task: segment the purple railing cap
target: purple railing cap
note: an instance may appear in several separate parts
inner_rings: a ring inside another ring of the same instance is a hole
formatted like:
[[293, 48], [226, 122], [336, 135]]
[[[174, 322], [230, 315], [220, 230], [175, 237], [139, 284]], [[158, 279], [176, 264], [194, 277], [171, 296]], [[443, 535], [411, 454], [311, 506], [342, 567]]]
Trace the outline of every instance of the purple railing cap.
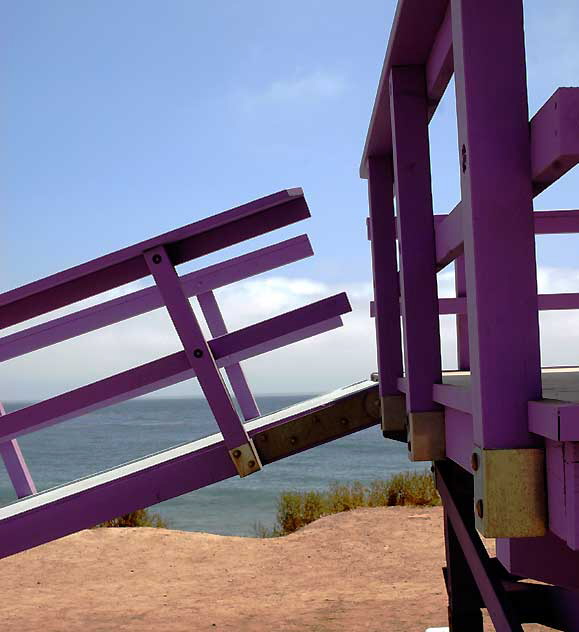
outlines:
[[0, 327], [7, 327], [147, 276], [149, 272], [142, 255], [144, 251], [161, 245], [165, 246], [174, 265], [179, 264], [301, 220], [311, 216], [301, 188], [284, 190], [125, 248], [4, 293], [0, 295]]
[[428, 59], [439, 29], [444, 19], [448, 0], [430, 0], [426, 3], [422, 0], [399, 0], [396, 11], [371, 117], [360, 167], [360, 176], [367, 179], [367, 159], [372, 156], [389, 155], [392, 150], [392, 141], [389, 96], [389, 77], [392, 66], [415, 65], [424, 65]]

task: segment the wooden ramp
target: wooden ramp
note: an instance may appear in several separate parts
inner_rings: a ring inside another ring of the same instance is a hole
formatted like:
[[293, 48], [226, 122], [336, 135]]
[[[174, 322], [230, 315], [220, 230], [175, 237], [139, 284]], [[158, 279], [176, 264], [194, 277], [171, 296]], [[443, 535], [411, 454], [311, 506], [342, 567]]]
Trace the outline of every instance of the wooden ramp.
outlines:
[[[27, 497], [0, 509], [0, 557], [4, 557], [64, 536], [126, 513], [161, 502], [237, 475], [237, 471], [221, 434], [220, 433], [178, 446], [65, 485]], [[243, 426], [253, 441], [262, 464], [267, 464], [380, 423], [378, 385], [371, 381], [363, 381], [250, 421]]]

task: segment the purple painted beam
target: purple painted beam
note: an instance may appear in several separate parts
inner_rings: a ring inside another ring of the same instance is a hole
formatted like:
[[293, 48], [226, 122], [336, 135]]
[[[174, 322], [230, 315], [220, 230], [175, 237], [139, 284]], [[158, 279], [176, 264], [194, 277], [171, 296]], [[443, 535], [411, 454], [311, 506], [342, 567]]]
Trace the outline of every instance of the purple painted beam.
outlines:
[[166, 307], [185, 352], [190, 365], [194, 370], [202, 390], [220, 429], [229, 450], [241, 447], [248, 442], [248, 438], [218, 368], [211, 349], [205, 339], [200, 326], [189, 301], [183, 292], [178, 275], [165, 248], [161, 246], [145, 252], [144, 257], [150, 271], [158, 287]]
[[[486, 0], [484, 12], [469, 0], [452, 0], [452, 10], [455, 77], [461, 171], [461, 199], [468, 302], [469, 339], [472, 374], [471, 383], [474, 441], [480, 447], [490, 449], [531, 447], [538, 441], [528, 430], [527, 402], [541, 397], [541, 385], [536, 271], [531, 182], [529, 176], [530, 141], [529, 137], [522, 6], [521, 2], [505, 3], [501, 0]], [[504, 361], [507, 348], [509, 362]]]
[[[537, 298], [538, 310], [541, 311], [567, 310], [574, 310], [579, 309], [579, 293], [561, 293], [559, 294], [539, 294]], [[439, 299], [439, 313], [442, 315], [457, 314], [467, 314], [467, 301], [465, 296], [458, 298], [447, 298]]]
[[555, 441], [545, 440], [545, 449], [546, 479], [549, 523], [549, 530], [564, 541], [567, 541], [567, 526], [565, 492], [565, 467], [563, 451], [563, 443]]
[[579, 88], [559, 88], [540, 109], [531, 121], [531, 136], [533, 140], [532, 144], [531, 159], [535, 194], [539, 193], [562, 176], [579, 162]]
[[579, 210], [549, 210], [545, 211], [534, 211], [535, 234], [543, 235], [546, 234], [568, 234], [579, 233]]
[[[157, 287], [153, 286], [148, 288], [105, 302], [18, 332], [0, 339], [0, 361], [7, 360], [72, 338], [153, 310], [164, 306]], [[313, 255], [313, 251], [306, 234], [281, 242], [180, 277], [181, 285], [186, 296], [191, 296], [227, 285]]]
[[466, 313], [466, 273], [464, 256], [459, 256], [455, 261], [455, 292], [458, 299], [464, 299], [465, 303], [465, 313], [457, 315], [456, 321], [457, 341], [457, 364], [459, 370], [470, 370], [470, 353], [468, 335], [468, 319]]
[[500, 538], [496, 539], [497, 556], [508, 571], [515, 575], [558, 585], [574, 590], [579, 590], [579, 551], [572, 551], [563, 540], [549, 531], [546, 536], [535, 538]]
[[546, 399], [536, 401], [532, 401], [528, 403], [529, 427], [531, 431], [544, 437], [556, 441], [579, 441], [579, 404], [561, 401]]
[[[240, 363], [234, 363], [225, 367], [225, 371], [245, 421], [260, 416], [260, 412], [256, 402], [252, 394]], [[209, 291], [198, 295], [197, 298], [205, 318], [211, 334], [214, 338], [228, 334], [227, 328], [216, 300], [213, 292]]]
[[[464, 252], [461, 206], [460, 202], [450, 213], [435, 215], [434, 220], [435, 224], [437, 264], [439, 271]], [[534, 211], [533, 216], [535, 234], [570, 234], [579, 233], [579, 210], [548, 210], [546, 211]]]
[[430, 171], [427, 110], [428, 106], [425, 85], [424, 68], [417, 66], [391, 68], [391, 106], [394, 152], [395, 185], [400, 253], [400, 288], [403, 325], [405, 370], [407, 381], [406, 403], [408, 412], [426, 412], [438, 409], [432, 398], [432, 384], [441, 381], [441, 363], [437, 289], [435, 269], [435, 246]]
[[471, 413], [472, 403], [470, 389], [467, 387], [449, 384], [434, 383], [432, 387], [432, 399], [436, 402], [447, 407], [467, 413]]
[[[37, 490], [19, 445], [15, 439], [4, 442], [0, 442], [0, 455], [2, 458], [16, 494], [18, 498], [23, 498], [30, 495], [35, 494]], [[0, 402], [0, 418], [6, 414], [3, 404]]]
[[469, 414], [453, 408], [445, 408], [445, 443], [446, 457], [457, 463], [464, 469], [471, 473], [471, 459], [473, 451], [473, 439], [472, 416]]
[[451, 13], [449, 4], [447, 8], [442, 22], [435, 37], [430, 54], [426, 63], [426, 74], [427, 92], [430, 104], [429, 109], [429, 116], [432, 117], [436, 108], [446, 89], [453, 74], [453, 54]]
[[461, 205], [460, 203], [447, 215], [439, 215], [435, 216], [436, 253], [437, 265], [438, 269], [442, 269], [463, 252], [463, 231], [462, 222]]
[[165, 245], [174, 266], [307, 218], [311, 216], [301, 188], [282, 191], [169, 232], [7, 292], [0, 295], [0, 328], [7, 327], [131, 282], [148, 276], [149, 272], [142, 255], [144, 251]]
[[[134, 398], [191, 378], [196, 376], [184, 352], [178, 352], [121, 373], [5, 415], [0, 426], [0, 442], [10, 440], [22, 434], [30, 433], [66, 420], [72, 419], [97, 409]], [[220, 366], [269, 351], [340, 325], [339, 315], [352, 311], [345, 293], [334, 296], [226, 335], [209, 342], [212, 353]]]
[[370, 158], [369, 163], [369, 174], [368, 189], [370, 212], [368, 227], [371, 238], [371, 247], [374, 297], [373, 308], [373, 315], [376, 319], [375, 325], [377, 345], [378, 367], [380, 379], [380, 393], [381, 397], [397, 394], [397, 379], [403, 372], [400, 321], [398, 268], [396, 254], [396, 243], [393, 195], [393, 161]]
[[[443, 37], [438, 35], [443, 24], [449, 0], [430, 0], [426, 6], [422, 0], [402, 0], [398, 3], [383, 65], [360, 166], [360, 177], [368, 178], [368, 158], [373, 157], [388, 157], [392, 152], [392, 134], [389, 89], [389, 79], [392, 68], [396, 66], [427, 65], [434, 44], [437, 38], [442, 41]], [[429, 98], [429, 114], [431, 117], [434, 111], [435, 94]], [[438, 86], [436, 92], [441, 92]]]

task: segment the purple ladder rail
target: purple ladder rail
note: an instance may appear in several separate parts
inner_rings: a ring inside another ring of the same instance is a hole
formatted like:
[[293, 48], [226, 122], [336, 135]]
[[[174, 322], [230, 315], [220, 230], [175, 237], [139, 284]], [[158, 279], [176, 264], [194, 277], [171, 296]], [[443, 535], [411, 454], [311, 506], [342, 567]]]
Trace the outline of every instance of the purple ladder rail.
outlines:
[[[381, 394], [403, 397], [409, 414], [408, 444], [428, 438], [433, 442], [423, 458], [440, 459], [440, 468], [468, 481], [466, 492], [440, 474], [438, 481], [445, 508], [447, 547], [447, 580], [451, 629], [482, 630], [481, 607], [487, 606], [498, 630], [521, 630], [520, 623], [535, 621], [565, 629], [579, 629], [579, 595], [565, 589], [579, 590], [579, 404], [542, 398], [558, 392], [548, 371], [541, 385], [538, 310], [579, 309], [579, 294], [537, 295], [534, 234], [579, 233], [579, 211], [533, 211], [532, 199], [579, 163], [579, 88], [559, 88], [530, 121], [527, 106], [522, 1], [399, 0], [362, 158], [360, 175], [368, 179], [374, 291], [371, 313], [375, 317]], [[455, 79], [461, 200], [447, 215], [432, 215], [427, 127], [454, 73]], [[502, 585], [476, 543], [475, 526], [497, 539], [498, 560], [514, 574], [556, 584], [547, 591]], [[458, 373], [441, 376], [438, 315], [456, 314]], [[454, 261], [456, 299], [436, 299], [436, 273]], [[437, 407], [443, 407], [443, 437], [435, 416], [425, 418], [431, 422], [413, 429], [412, 416], [415, 410], [435, 412]], [[522, 479], [533, 502], [517, 511], [517, 481]], [[402, 319], [404, 366], [402, 371], [400, 335], [395, 326]], [[398, 242], [400, 269], [391, 254]], [[396, 231], [393, 222], [393, 189], [396, 196]], [[554, 604], [559, 609], [554, 618], [547, 614]]]
[[[43, 506], [31, 519], [23, 499], [0, 513], [0, 528], [10, 540], [4, 551], [20, 550], [73, 531], [78, 521], [74, 511], [86, 512], [86, 502], [102, 503], [110, 490], [118, 500], [97, 513], [104, 520], [144, 505], [144, 498], [157, 503], [139, 489], [164, 475], [166, 459], [152, 465], [145, 459], [135, 463], [136, 472], [146, 470], [147, 474], [131, 482], [131, 498], [121, 495], [127, 484], [118, 467], [105, 487], [96, 485], [89, 497], [81, 492], [79, 505], [73, 510], [70, 497], [60, 492], [37, 494], [16, 439], [17, 437], [130, 398], [197, 376], [221, 432], [216, 442], [225, 449], [228, 466], [222, 467], [223, 452], [207, 454], [207, 439], [195, 443], [191, 456], [200, 467], [187, 483], [187, 491], [221, 480], [236, 471], [241, 477], [261, 469], [261, 455], [272, 461], [271, 449], [257, 449], [249, 432], [238, 416], [219, 370], [225, 368], [246, 419], [260, 415], [239, 363], [243, 360], [341, 326], [341, 315], [351, 310], [346, 294], [338, 294], [247, 327], [228, 333], [212, 290], [312, 255], [308, 238], [303, 235], [179, 278], [176, 265], [308, 217], [309, 211], [301, 189], [292, 189], [263, 198], [0, 295], [0, 321], [3, 327], [13, 326], [151, 274], [156, 285], [16, 332], [0, 338], [0, 359], [7, 360], [161, 307], [167, 308], [184, 350], [6, 414], [1, 409], [0, 450], [18, 497], [31, 496], [33, 507]], [[310, 431], [304, 442], [311, 446], [376, 423], [376, 417], [363, 413], [360, 422], [353, 418], [350, 427], [336, 431], [337, 418], [322, 434]], [[364, 388], [334, 395], [335, 406], [345, 406], [347, 416], [351, 407], [365, 405], [364, 410], [377, 410], [375, 403], [366, 401], [377, 388], [372, 382]], [[206, 340], [188, 299], [197, 294], [214, 339]], [[275, 419], [284, 427], [309, 415], [289, 412]], [[40, 519], [53, 536], [32, 537], [29, 532]], [[50, 525], [50, 521], [64, 518], [47, 499], [65, 504], [66, 524]], [[67, 488], [71, 494], [87, 487], [87, 479]], [[275, 457], [279, 458], [303, 448], [292, 446]], [[171, 495], [177, 495], [182, 487], [173, 485]], [[95, 524], [84, 516], [81, 525]], [[260, 429], [270, 418], [258, 419]], [[324, 409], [334, 402], [323, 401]]]

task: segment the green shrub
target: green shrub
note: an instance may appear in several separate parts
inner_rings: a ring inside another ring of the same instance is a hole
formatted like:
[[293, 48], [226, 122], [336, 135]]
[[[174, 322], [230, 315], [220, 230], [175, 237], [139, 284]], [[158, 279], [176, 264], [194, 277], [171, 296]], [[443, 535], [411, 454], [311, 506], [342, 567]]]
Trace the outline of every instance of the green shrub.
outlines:
[[278, 499], [276, 523], [271, 530], [260, 524], [255, 524], [254, 529], [258, 537], [271, 537], [289, 534], [324, 516], [363, 507], [402, 506], [433, 506], [440, 505], [440, 498], [435, 487], [433, 476], [428, 470], [423, 472], [408, 472], [397, 474], [385, 480], [376, 480], [365, 486], [359, 480], [349, 484], [332, 483], [327, 491], [283, 492]]
[[95, 526], [98, 527], [142, 527], [165, 528], [169, 528], [168, 524], [158, 513], [152, 513], [146, 509], [140, 509], [108, 521], [107, 521]]

